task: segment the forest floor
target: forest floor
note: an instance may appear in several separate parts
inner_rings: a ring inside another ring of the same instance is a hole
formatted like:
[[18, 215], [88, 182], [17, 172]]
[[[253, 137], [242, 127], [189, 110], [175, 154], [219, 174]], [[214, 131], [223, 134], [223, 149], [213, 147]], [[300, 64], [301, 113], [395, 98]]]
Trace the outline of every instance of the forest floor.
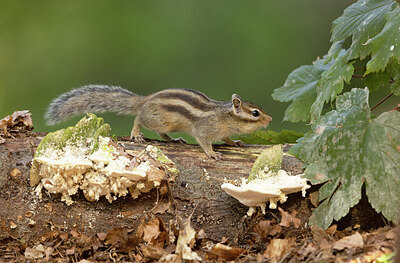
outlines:
[[[224, 262], [228, 261], [241, 262], [387, 262], [393, 256], [396, 234], [396, 230], [389, 226], [363, 231], [354, 226], [339, 230], [340, 225], [334, 224], [327, 231], [314, 227], [305, 228], [298, 225], [299, 220], [294, 214], [290, 214], [281, 210], [281, 216], [271, 220], [260, 214], [246, 220], [250, 230], [247, 234], [248, 238], [244, 240], [240, 244], [232, 245], [235, 241], [222, 238], [221, 240], [210, 240], [202, 229], [196, 230], [187, 223], [175, 224], [173, 220], [167, 223], [157, 216], [150, 217], [142, 220], [140, 225], [135, 229], [119, 227], [110, 229], [106, 232], [99, 232], [93, 235], [86, 235], [77, 228], [66, 230], [61, 226], [49, 222], [40, 236], [27, 240], [22, 236], [13, 236], [13, 228], [16, 224], [6, 218], [0, 219], [0, 228], [3, 233], [0, 242], [0, 262], [176, 262], [181, 262], [183, 258], [192, 258], [196, 262]], [[25, 214], [21, 220], [29, 222], [29, 214]], [[238, 227], [238, 232], [244, 231]]]
[[[397, 229], [390, 223], [386, 222], [380, 214], [375, 213], [364, 195], [359, 204], [352, 208], [348, 216], [333, 224], [326, 230], [307, 225], [308, 219], [314, 207], [316, 188], [309, 189], [305, 199], [298, 194], [289, 194], [289, 201], [274, 210], [269, 210], [264, 214], [257, 212], [250, 217], [246, 215], [247, 208], [232, 198], [220, 202], [229, 207], [230, 213], [219, 218], [206, 215], [214, 208], [188, 202], [180, 192], [191, 190], [191, 195], [203, 187], [181, 187], [186, 184], [190, 184], [190, 177], [183, 175], [169, 189], [170, 193], [162, 196], [155, 190], [143, 195], [133, 204], [130, 197], [124, 197], [111, 204], [104, 200], [92, 203], [86, 200], [81, 193], [74, 197], [75, 204], [67, 206], [60, 201], [60, 196], [56, 194], [46, 194], [40, 199], [29, 184], [29, 171], [34, 150], [41, 138], [38, 133], [27, 132], [22, 134], [0, 135], [0, 262], [185, 262], [189, 260], [196, 262], [372, 262], [389, 262], [394, 256]], [[220, 187], [206, 189], [213, 195], [220, 194]], [[223, 233], [218, 233], [218, 228], [223, 229], [225, 223], [231, 226]], [[91, 232], [82, 224], [90, 225]], [[27, 143], [21, 147], [21, 142]], [[194, 179], [199, 180], [197, 174]]]

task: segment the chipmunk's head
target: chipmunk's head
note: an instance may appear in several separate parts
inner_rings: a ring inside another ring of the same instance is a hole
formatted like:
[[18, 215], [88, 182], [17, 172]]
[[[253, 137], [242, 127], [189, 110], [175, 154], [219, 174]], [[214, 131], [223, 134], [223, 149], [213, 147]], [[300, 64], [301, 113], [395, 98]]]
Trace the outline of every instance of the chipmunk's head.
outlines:
[[239, 125], [239, 128], [242, 133], [250, 133], [263, 127], [266, 127], [272, 120], [272, 118], [258, 106], [248, 102], [242, 101], [239, 95], [233, 93], [232, 98], [232, 106], [231, 113], [237, 121]]

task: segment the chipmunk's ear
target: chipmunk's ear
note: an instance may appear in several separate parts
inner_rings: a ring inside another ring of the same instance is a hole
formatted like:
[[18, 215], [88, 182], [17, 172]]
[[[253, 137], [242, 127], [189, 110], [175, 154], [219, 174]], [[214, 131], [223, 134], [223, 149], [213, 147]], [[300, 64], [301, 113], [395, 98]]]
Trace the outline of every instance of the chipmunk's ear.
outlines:
[[240, 96], [236, 94], [233, 94], [232, 97], [232, 102], [235, 108], [241, 107], [240, 106], [242, 101], [241, 100]]
[[240, 107], [242, 102], [240, 96], [236, 94], [233, 94], [232, 97], [233, 110], [235, 114], [239, 114], [240, 110]]

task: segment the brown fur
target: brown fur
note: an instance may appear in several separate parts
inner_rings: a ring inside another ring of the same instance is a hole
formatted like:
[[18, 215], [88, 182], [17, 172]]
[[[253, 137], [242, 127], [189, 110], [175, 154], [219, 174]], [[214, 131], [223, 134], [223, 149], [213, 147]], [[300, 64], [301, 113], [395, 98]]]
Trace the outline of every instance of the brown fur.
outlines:
[[[51, 103], [46, 116], [51, 124], [84, 112], [104, 112], [108, 111], [136, 116], [130, 138], [137, 141], [144, 141], [140, 131], [140, 126], [158, 132], [163, 139], [172, 139], [166, 134], [181, 131], [194, 137], [208, 156], [216, 159], [222, 157], [212, 150], [212, 143], [219, 140], [232, 144], [239, 145], [229, 139], [232, 135], [252, 132], [268, 125], [272, 118], [259, 107], [250, 103], [242, 101], [237, 94], [232, 95], [232, 101], [219, 101], [211, 99], [201, 92], [187, 89], [168, 89], [146, 96], [140, 96], [118, 87], [111, 87], [96, 85], [90, 85], [65, 93]], [[251, 115], [254, 110], [259, 111], [259, 116]]]

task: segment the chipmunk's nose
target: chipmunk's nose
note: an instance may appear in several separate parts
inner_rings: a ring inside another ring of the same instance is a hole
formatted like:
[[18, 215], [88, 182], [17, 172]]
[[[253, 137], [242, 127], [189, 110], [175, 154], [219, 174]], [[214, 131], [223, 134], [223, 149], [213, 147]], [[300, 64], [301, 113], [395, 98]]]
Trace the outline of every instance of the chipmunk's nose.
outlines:
[[272, 117], [268, 115], [267, 116], [265, 119], [264, 125], [265, 127], [269, 125], [268, 124], [272, 121]]

